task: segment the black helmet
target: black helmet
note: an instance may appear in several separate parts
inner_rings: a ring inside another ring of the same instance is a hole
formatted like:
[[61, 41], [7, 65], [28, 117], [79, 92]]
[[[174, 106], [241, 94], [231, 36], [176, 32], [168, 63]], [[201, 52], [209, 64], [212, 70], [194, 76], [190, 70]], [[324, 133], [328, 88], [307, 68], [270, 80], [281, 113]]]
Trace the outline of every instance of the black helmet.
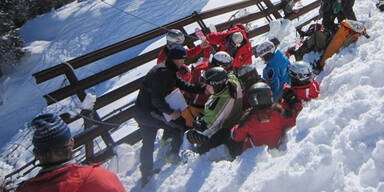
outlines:
[[225, 68], [231, 65], [233, 61], [233, 59], [227, 52], [223, 51], [218, 51], [220, 52], [215, 53], [212, 58], [211, 65], [216, 66], [220, 66], [224, 68]]
[[270, 86], [263, 82], [259, 82], [254, 84], [248, 89], [248, 102], [250, 106], [255, 107], [262, 107], [262, 108], [271, 106], [273, 102], [272, 93]]
[[312, 78], [312, 68], [310, 64], [304, 61], [298, 61], [293, 63], [288, 67], [288, 71], [289, 75], [291, 78], [292, 85], [304, 85], [310, 83]]
[[246, 90], [247, 89], [252, 85], [260, 80], [257, 70], [255, 66], [250, 64], [246, 64], [248, 65], [243, 65], [242, 67], [238, 68], [235, 69], [235, 72], [242, 86], [242, 88]]
[[228, 76], [226, 71], [224, 68], [220, 67], [213, 67], [204, 72], [204, 70], [201, 74], [200, 82], [210, 85], [214, 88], [215, 93], [217, 93], [223, 90], [226, 85], [228, 80]]

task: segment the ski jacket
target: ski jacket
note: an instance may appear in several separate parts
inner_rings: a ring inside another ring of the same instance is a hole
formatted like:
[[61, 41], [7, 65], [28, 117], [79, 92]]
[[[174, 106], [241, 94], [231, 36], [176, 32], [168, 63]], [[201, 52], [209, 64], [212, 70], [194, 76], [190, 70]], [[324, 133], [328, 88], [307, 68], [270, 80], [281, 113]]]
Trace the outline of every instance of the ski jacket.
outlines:
[[[297, 99], [301, 101], [302, 102], [306, 102], [311, 100], [317, 98], [320, 92], [320, 87], [317, 81], [313, 79], [312, 79], [310, 83], [306, 85], [296, 86], [292, 86], [288, 84], [285, 84], [283, 90], [288, 90], [288, 89], [292, 90], [295, 95], [296, 95]], [[282, 105], [282, 107], [285, 109], [289, 108], [288, 107], [288, 106], [283, 100]]]
[[207, 128], [207, 129], [202, 132], [203, 135], [210, 137], [214, 135], [217, 132], [222, 129], [226, 129], [230, 130], [233, 125], [237, 123], [237, 122], [241, 116], [242, 112], [242, 93], [240, 85], [238, 80], [235, 75], [229, 73], [229, 78], [235, 82], [237, 86], [237, 98], [235, 99], [231, 97], [228, 86], [221, 91], [210, 96], [208, 101], [205, 106], [205, 115], [203, 116], [203, 120]]
[[17, 188], [16, 192], [73, 192], [126, 192], [117, 176], [113, 173], [99, 166], [101, 164], [93, 164], [89, 166], [84, 167], [77, 164], [70, 164], [63, 167], [45, 173], [39, 174], [35, 177], [28, 180], [24, 182]]
[[149, 113], [153, 111], [161, 113], [171, 114], [173, 111], [165, 100], [165, 97], [176, 87], [189, 92], [198, 93], [204, 93], [205, 89], [204, 87], [200, 87], [190, 84], [186, 82], [176, 75], [178, 70], [176, 66], [172, 61], [167, 60], [163, 63], [155, 66], [148, 72], [143, 81], [135, 104], [136, 109], [148, 112]]
[[249, 148], [264, 145], [266, 145], [270, 148], [278, 148], [279, 141], [283, 134], [284, 129], [288, 127], [294, 126], [296, 121], [297, 112], [293, 112], [292, 116], [288, 118], [284, 117], [282, 113], [276, 109], [268, 109], [263, 113], [255, 114], [251, 114], [250, 118], [244, 123], [240, 126], [238, 125], [234, 126], [231, 130], [231, 138], [235, 141], [239, 142], [243, 142], [243, 151]]
[[[252, 48], [246, 33], [246, 31], [238, 27], [235, 27], [226, 32], [209, 33], [206, 37], [210, 44], [215, 45], [219, 45], [220, 52], [221, 51], [225, 51], [231, 55], [234, 59], [232, 66], [232, 68], [238, 68], [246, 64], [252, 64]], [[241, 32], [244, 38], [242, 45], [238, 48], [234, 48], [231, 44], [231, 34], [235, 33], [236, 32]]]
[[288, 72], [288, 68], [290, 64], [290, 62], [286, 55], [280, 50], [277, 50], [274, 54], [272, 58], [268, 61], [267, 62], [266, 66], [263, 70], [263, 79], [268, 83], [272, 90], [273, 94], [273, 98], [274, 102], [275, 102], [281, 99], [283, 87], [285, 83], [290, 83], [290, 78]]
[[[188, 60], [196, 57], [203, 51], [204, 55], [205, 58], [209, 58], [210, 54], [210, 48], [208, 48], [202, 49], [200, 45], [197, 46], [186, 50]], [[177, 75], [187, 82], [190, 82], [191, 78], [192, 77], [191, 72], [187, 65], [184, 64], [184, 69], [177, 72]], [[161, 49], [158, 55], [157, 64], [163, 63], [168, 58], [168, 54], [169, 50], [167, 46], [166, 46], [162, 49]]]
[[[192, 77], [190, 82], [193, 84], [197, 85], [201, 85], [200, 78], [202, 70], [203, 71], [205, 71], [211, 68], [210, 64], [208, 62], [205, 62], [201, 63], [194, 68], [192, 72]], [[188, 94], [188, 96], [190, 99], [190, 104], [193, 106], [201, 108], [204, 108], [205, 103], [207, 102], [210, 95], [202, 94]]]

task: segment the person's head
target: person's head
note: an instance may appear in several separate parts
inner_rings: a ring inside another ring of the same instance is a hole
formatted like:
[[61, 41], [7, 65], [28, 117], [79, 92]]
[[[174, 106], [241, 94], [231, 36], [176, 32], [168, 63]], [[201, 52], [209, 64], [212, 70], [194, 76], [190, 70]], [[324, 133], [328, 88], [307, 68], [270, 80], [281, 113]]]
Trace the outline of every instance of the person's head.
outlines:
[[173, 46], [169, 51], [168, 56], [168, 60], [170, 60], [174, 63], [177, 68], [178, 69], [179, 69], [183, 66], [186, 56], [186, 50], [183, 46], [179, 45], [175, 45], [177, 46]]
[[225, 69], [221, 67], [214, 67], [207, 70], [208, 71], [203, 71], [201, 74], [200, 80], [202, 83], [207, 85], [207, 88], [210, 93], [211, 94], [218, 93], [223, 90], [226, 86], [228, 81], [228, 75]]
[[276, 48], [273, 42], [272, 42], [268, 40], [258, 45], [257, 46], [253, 53], [256, 57], [260, 57], [265, 61], [269, 61], [273, 56], [275, 52]]
[[231, 34], [231, 43], [233, 46], [238, 48], [239, 47], [242, 45], [244, 38], [242, 33], [238, 31], [239, 32], [235, 32]]
[[241, 67], [235, 70], [239, 79], [241, 85], [243, 89], [247, 90], [249, 87], [260, 80], [256, 67], [252, 65], [248, 64], [249, 65], [244, 65]]
[[175, 29], [170, 29], [172, 30], [169, 30], [166, 36], [167, 44], [167, 45], [171, 47], [175, 45], [182, 45], [184, 43], [185, 39], [185, 37], [183, 33], [179, 30]]
[[230, 67], [232, 65], [233, 61], [233, 59], [227, 52], [223, 51], [219, 51], [213, 55], [212, 60], [210, 63], [212, 66], [216, 66], [216, 67], [220, 66], [226, 69]]
[[33, 119], [30, 125], [34, 130], [33, 136], [32, 143], [34, 147], [34, 153], [35, 157], [39, 160], [41, 164], [53, 164], [69, 160], [72, 158], [72, 150], [74, 146], [74, 141], [72, 138], [70, 130], [66, 123], [58, 116], [50, 113], [40, 115]]
[[247, 90], [248, 98], [248, 102], [251, 107], [255, 108], [259, 108], [261, 109], [271, 107], [273, 103], [272, 91], [270, 87], [270, 86], [263, 82], [258, 82], [254, 84]]
[[291, 79], [291, 84], [292, 86], [296, 86], [305, 85], [310, 83], [312, 78], [312, 68], [310, 64], [304, 61], [299, 61], [292, 63], [288, 68], [288, 73]]

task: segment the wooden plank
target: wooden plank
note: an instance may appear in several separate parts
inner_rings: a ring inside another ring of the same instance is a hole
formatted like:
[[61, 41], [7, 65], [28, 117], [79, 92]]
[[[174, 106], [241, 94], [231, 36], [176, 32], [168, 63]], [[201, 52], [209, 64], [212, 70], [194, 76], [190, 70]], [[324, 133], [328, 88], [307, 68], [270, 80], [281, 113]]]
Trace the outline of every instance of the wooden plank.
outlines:
[[[263, 0], [263, 1], [266, 5], [269, 9], [270, 8], [274, 7], [273, 3], [269, 0]], [[277, 11], [279, 10], [276, 10], [272, 13], [276, 19], [282, 18], [281, 14]], [[280, 10], [281, 4], [281, 3], [280, 3], [277, 5]]]

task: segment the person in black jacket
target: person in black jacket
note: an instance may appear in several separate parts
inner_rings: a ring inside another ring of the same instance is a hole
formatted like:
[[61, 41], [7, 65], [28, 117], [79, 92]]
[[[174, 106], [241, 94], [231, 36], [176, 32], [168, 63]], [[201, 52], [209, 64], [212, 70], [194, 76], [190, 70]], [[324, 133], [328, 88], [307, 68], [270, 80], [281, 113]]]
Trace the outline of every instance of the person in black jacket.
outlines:
[[[140, 155], [140, 160], [141, 164], [140, 168], [142, 175], [142, 186], [143, 188], [153, 175], [153, 158], [154, 144], [158, 128], [165, 128], [172, 136], [171, 148], [170, 152], [166, 155], [166, 159], [168, 158], [171, 163], [177, 162], [178, 158], [178, 152], [182, 143], [183, 134], [186, 128], [185, 124], [185, 120], [181, 115], [180, 111], [176, 111], [172, 110], [165, 100], [165, 97], [176, 87], [189, 92], [196, 93], [205, 93], [205, 87], [200, 87], [190, 84], [179, 78], [176, 74], [181, 67], [183, 66], [186, 55], [186, 51], [182, 46], [178, 45], [172, 48], [171, 47], [167, 60], [160, 64], [154, 66], [146, 75], [140, 89], [136, 102], [134, 116], [139, 126], [143, 140], [143, 146]], [[172, 120], [170, 123], [166, 123], [158, 117], [162, 117], [162, 113], [168, 114]], [[176, 125], [171, 127], [169, 124]]]

